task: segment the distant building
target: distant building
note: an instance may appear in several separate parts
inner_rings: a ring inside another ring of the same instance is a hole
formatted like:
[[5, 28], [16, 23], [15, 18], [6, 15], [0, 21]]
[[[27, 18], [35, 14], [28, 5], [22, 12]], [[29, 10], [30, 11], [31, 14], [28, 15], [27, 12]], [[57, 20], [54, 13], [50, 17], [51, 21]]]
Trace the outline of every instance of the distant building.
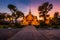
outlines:
[[39, 25], [39, 21], [37, 20], [37, 16], [35, 16], [31, 14], [31, 10], [29, 10], [29, 14], [26, 16], [24, 16], [23, 21], [20, 23], [23, 25], [30, 25], [28, 24], [33, 25]]

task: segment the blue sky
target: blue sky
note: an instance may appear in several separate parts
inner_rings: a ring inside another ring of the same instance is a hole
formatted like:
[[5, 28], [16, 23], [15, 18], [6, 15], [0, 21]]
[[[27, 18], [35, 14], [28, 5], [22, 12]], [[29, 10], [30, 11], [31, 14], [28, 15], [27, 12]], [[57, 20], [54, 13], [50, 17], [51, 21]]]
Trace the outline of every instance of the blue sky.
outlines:
[[53, 4], [53, 8], [54, 7], [51, 12], [48, 12], [53, 15], [54, 12], [56, 11], [60, 12], [60, 0], [0, 0], [0, 12], [4, 12], [11, 13], [9, 9], [7, 8], [8, 4], [12, 4], [16, 6], [18, 9], [19, 10], [23, 12], [25, 13], [23, 14], [28, 14], [29, 10], [30, 7], [33, 15], [34, 13], [36, 15], [37, 14], [38, 16], [38, 6], [43, 4], [43, 3], [48, 1]]

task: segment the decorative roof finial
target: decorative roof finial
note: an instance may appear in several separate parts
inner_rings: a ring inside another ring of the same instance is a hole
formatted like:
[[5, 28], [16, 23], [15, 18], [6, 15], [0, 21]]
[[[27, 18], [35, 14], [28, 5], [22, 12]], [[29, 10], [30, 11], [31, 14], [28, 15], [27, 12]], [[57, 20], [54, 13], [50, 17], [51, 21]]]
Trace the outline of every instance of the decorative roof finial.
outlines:
[[29, 14], [31, 14], [31, 9], [29, 9]]

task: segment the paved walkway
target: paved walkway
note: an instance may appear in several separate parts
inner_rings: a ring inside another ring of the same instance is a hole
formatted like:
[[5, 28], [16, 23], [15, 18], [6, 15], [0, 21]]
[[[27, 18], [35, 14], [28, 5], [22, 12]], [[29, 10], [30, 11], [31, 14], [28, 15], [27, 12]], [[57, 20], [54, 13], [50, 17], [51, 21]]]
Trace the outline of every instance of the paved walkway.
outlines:
[[50, 40], [43, 34], [38, 32], [34, 26], [28, 26], [24, 28], [17, 33], [15, 34], [17, 35], [15, 35], [9, 39], [7, 40]]

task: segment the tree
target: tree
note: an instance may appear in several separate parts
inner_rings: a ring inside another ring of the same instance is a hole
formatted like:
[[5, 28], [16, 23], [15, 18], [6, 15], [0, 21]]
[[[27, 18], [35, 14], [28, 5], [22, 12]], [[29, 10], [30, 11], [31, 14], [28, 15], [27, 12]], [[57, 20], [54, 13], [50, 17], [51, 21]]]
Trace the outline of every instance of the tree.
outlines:
[[24, 17], [24, 13], [20, 11], [18, 11], [16, 12], [17, 18], [20, 17]]
[[58, 24], [58, 20], [59, 12], [55, 12], [54, 15], [53, 21], [55, 25], [56, 28]]
[[17, 18], [22, 17], [24, 17], [24, 13], [20, 11], [18, 11], [15, 5], [9, 4], [8, 7], [12, 13], [13, 18], [15, 18], [15, 23], [17, 23]]
[[44, 23], [46, 19], [46, 15], [53, 7], [53, 5], [51, 4], [48, 3], [50, 2], [46, 2], [44, 3], [40, 6], [38, 8], [39, 14], [42, 14], [44, 18]]
[[17, 9], [15, 5], [9, 4], [8, 7], [12, 12], [15, 12]]
[[24, 14], [24, 13], [20, 11], [18, 11], [15, 5], [9, 4], [8, 7], [11, 11], [12, 12], [12, 16], [17, 17], [22, 16], [23, 18]]
[[55, 12], [54, 15], [54, 19], [57, 20], [59, 13], [60, 12]]
[[16, 18], [18, 18], [20, 16], [24, 17], [22, 16], [24, 16], [23, 12], [17, 10], [16, 6], [11, 4], [9, 4], [8, 7], [11, 11], [12, 12], [12, 16]]

